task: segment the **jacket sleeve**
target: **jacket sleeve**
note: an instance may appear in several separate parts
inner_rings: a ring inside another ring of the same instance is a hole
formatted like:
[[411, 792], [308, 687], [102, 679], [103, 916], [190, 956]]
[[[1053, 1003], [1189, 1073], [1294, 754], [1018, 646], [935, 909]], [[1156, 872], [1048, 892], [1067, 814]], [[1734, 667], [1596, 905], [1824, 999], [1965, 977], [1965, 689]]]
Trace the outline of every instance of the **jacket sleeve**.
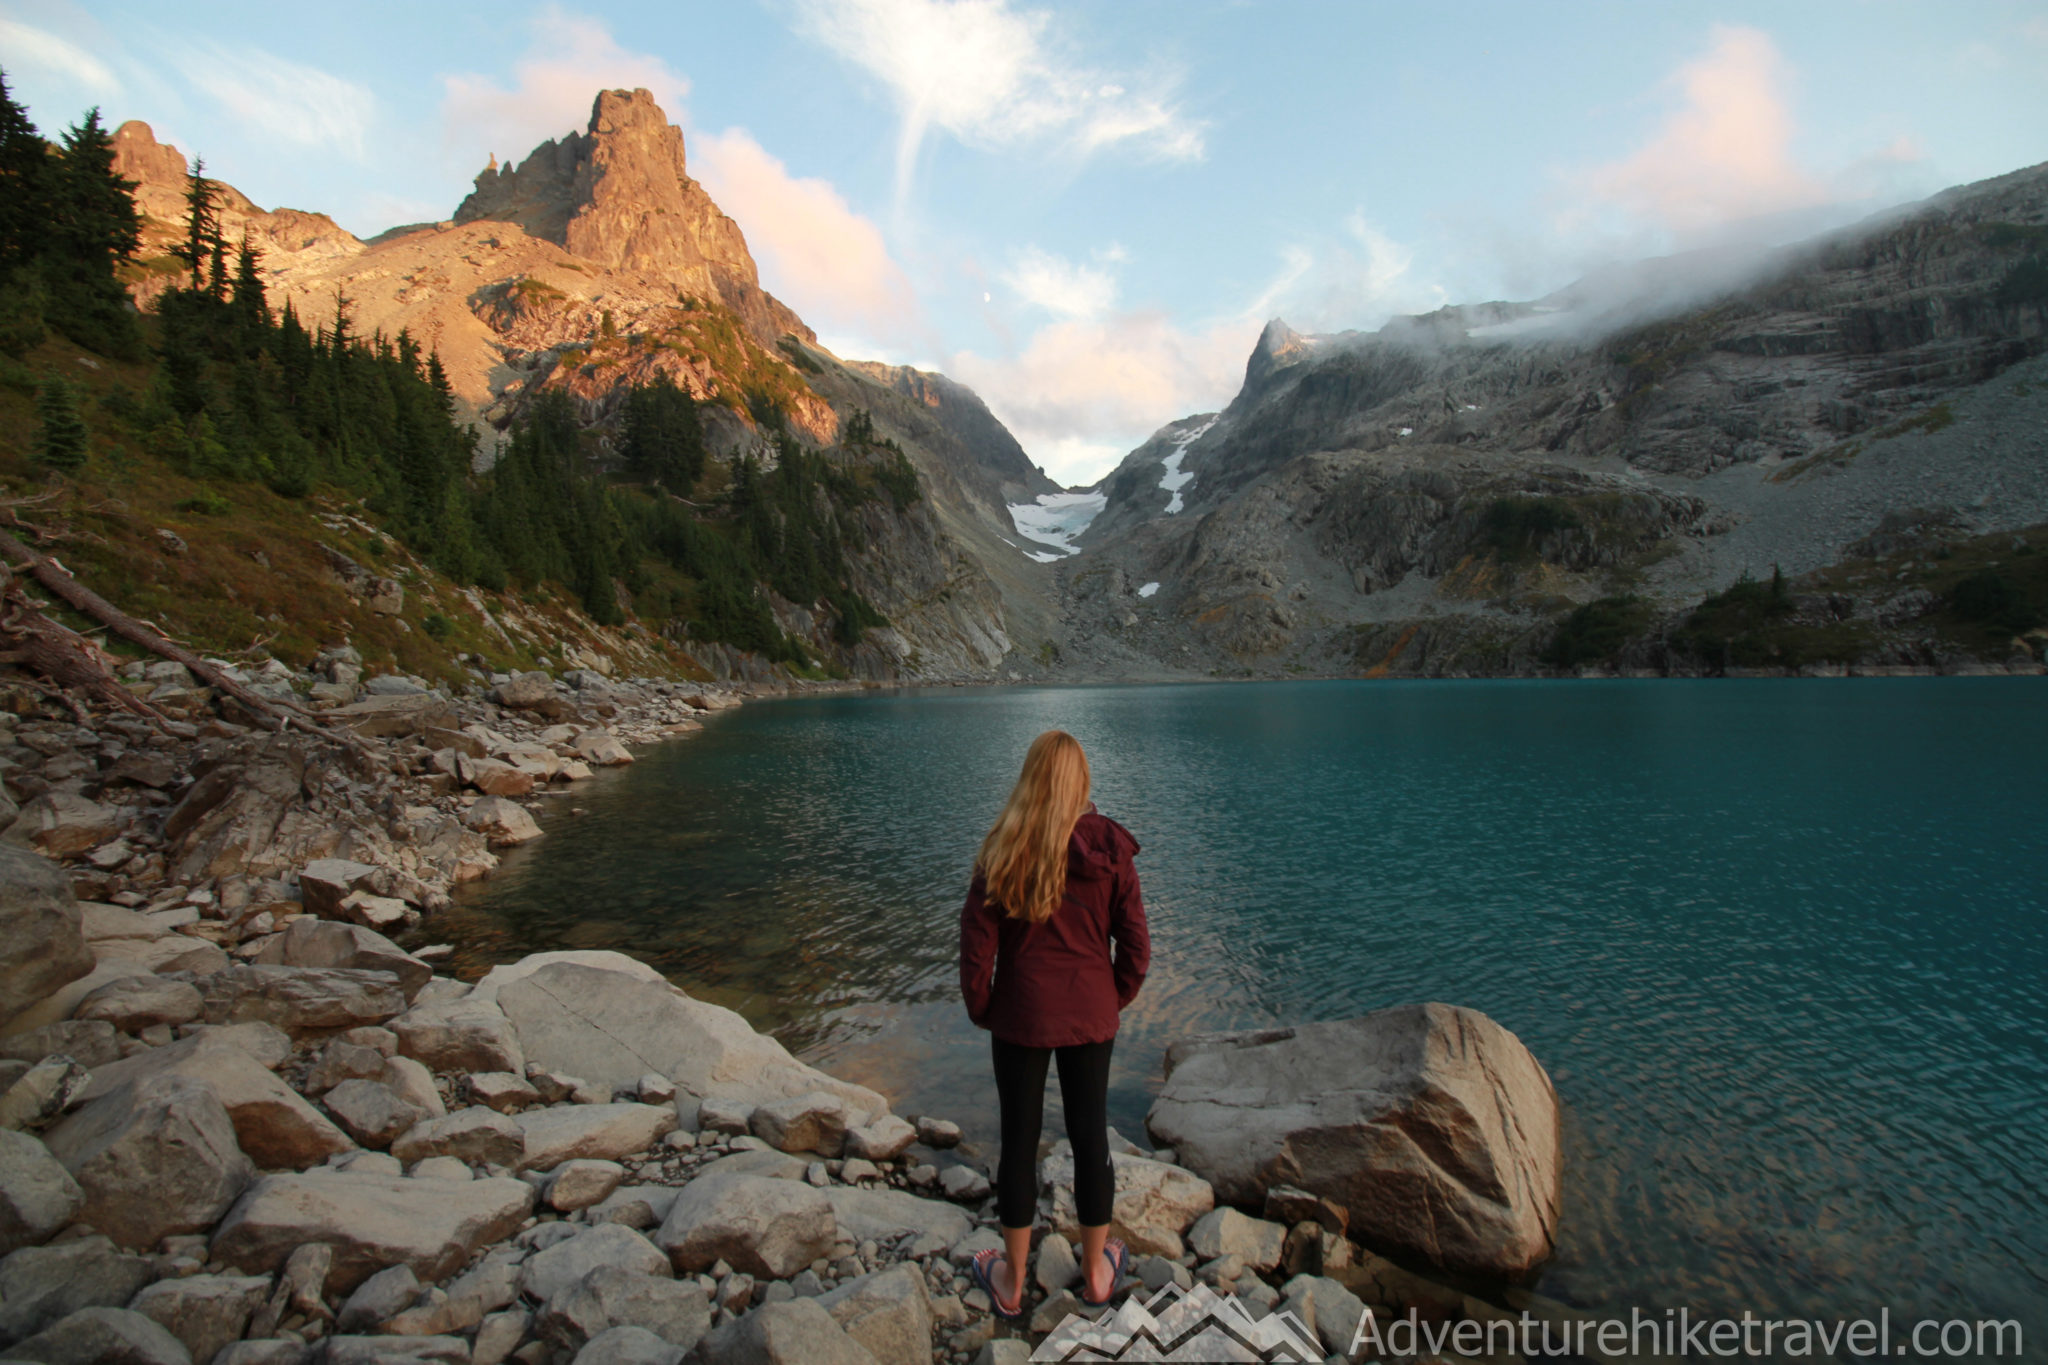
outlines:
[[997, 943], [996, 916], [986, 902], [984, 877], [978, 871], [973, 877], [960, 919], [959, 975], [961, 992], [971, 1022], [985, 1029], [993, 993], [993, 974]]
[[1136, 869], [1127, 854], [1117, 867], [1110, 905], [1110, 925], [1115, 947], [1112, 967], [1119, 1011], [1127, 1007], [1137, 996], [1148, 972], [1150, 952], [1149, 930]]

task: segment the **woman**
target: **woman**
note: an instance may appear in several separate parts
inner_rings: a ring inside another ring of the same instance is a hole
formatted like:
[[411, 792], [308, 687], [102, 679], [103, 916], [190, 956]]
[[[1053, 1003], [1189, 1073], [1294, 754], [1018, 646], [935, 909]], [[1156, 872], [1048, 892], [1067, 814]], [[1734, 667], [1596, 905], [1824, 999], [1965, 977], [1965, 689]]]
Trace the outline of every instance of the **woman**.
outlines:
[[1062, 731], [1048, 731], [1033, 741], [1012, 794], [981, 846], [961, 919], [960, 981], [969, 1017], [989, 1032], [1001, 1115], [1001, 1154], [995, 1186], [1005, 1248], [979, 1253], [971, 1267], [999, 1317], [1023, 1317], [1024, 1280], [1037, 1194], [1036, 1160], [1048, 1063], [1056, 1057], [1068, 1136], [1074, 1155], [1076, 1208], [1082, 1228], [1083, 1299], [1093, 1306], [1108, 1302], [1128, 1265], [1128, 1249], [1107, 1235], [1115, 1184], [1107, 1145], [1106, 1088], [1119, 1013], [1137, 994], [1149, 965], [1149, 935], [1132, 858], [1140, 846], [1122, 826], [1096, 812], [1091, 800], [1089, 766], [1078, 742]]

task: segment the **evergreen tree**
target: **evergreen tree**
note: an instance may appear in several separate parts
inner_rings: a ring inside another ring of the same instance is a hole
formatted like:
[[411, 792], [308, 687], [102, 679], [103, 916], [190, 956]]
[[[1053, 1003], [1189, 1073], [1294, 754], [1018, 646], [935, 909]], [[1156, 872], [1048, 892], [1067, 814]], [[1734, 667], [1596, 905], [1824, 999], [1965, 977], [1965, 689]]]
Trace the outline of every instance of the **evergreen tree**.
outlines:
[[46, 175], [50, 149], [29, 118], [25, 108], [13, 100], [7, 86], [4, 71], [0, 71], [0, 287], [8, 287], [5, 276], [40, 253], [44, 219], [48, 213]]
[[51, 376], [42, 383], [37, 394], [38, 433], [35, 457], [42, 463], [59, 471], [74, 472], [83, 467], [87, 457], [88, 437], [85, 425], [79, 414], [72, 389], [62, 378]]
[[240, 243], [232, 292], [232, 308], [244, 330], [252, 333], [268, 329], [272, 322], [259, 270], [260, 252], [251, 245], [245, 231]]
[[196, 293], [205, 289], [204, 268], [214, 257], [214, 248], [221, 235], [218, 211], [219, 195], [218, 186], [205, 176], [203, 158], [195, 158], [189, 174], [186, 197], [187, 209], [187, 236], [183, 247], [175, 254], [188, 265], [191, 290]]
[[687, 493], [701, 475], [704, 459], [704, 441], [696, 401], [664, 372], [649, 384], [634, 388], [627, 395], [621, 422], [621, 451], [628, 474], [636, 478], [660, 484], [678, 493]]
[[51, 163], [51, 208], [43, 269], [51, 300], [51, 320], [75, 342], [110, 355], [130, 357], [140, 354], [140, 335], [131, 303], [115, 271], [133, 255], [139, 240], [140, 220], [133, 201], [134, 182], [116, 174], [111, 136], [101, 124], [97, 107], [65, 134], [62, 154]]

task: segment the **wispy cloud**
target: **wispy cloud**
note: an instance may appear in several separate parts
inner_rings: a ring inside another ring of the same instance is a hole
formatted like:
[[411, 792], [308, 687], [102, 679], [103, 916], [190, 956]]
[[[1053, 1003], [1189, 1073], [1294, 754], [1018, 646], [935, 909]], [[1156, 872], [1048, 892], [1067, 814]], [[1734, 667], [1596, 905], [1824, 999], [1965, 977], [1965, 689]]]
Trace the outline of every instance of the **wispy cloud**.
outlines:
[[549, 5], [532, 22], [533, 40], [527, 55], [514, 66], [510, 87], [481, 74], [457, 74], [444, 77], [443, 124], [449, 153], [480, 164], [488, 154], [515, 162], [542, 142], [586, 127], [596, 92], [609, 88], [647, 88], [671, 118], [679, 115], [690, 83], [659, 57], [622, 48], [603, 22]]
[[908, 195], [922, 145], [934, 129], [979, 148], [1061, 144], [1082, 157], [1114, 147], [1164, 160], [1195, 160], [1204, 154], [1202, 125], [1178, 109], [1170, 76], [1108, 73], [1068, 54], [1048, 12], [1015, 8], [1006, 0], [797, 0], [801, 26], [824, 45], [882, 82], [900, 115], [894, 166], [899, 207]]
[[[1027, 303], [1066, 320], [1094, 319], [1110, 311], [1117, 295], [1117, 280], [1108, 269], [1077, 264], [1033, 246], [1018, 253], [1010, 269], [1003, 273], [1002, 281]], [[1119, 249], [1111, 259], [1120, 259], [1122, 254]]]
[[824, 179], [795, 176], [742, 128], [698, 135], [691, 142], [691, 158], [697, 173], [722, 208], [742, 226], [765, 283], [816, 328], [832, 332], [847, 331], [877, 340], [904, 339], [919, 325], [920, 313], [910, 281], [891, 255], [879, 227], [853, 209], [835, 187]]
[[7, 54], [8, 64], [32, 65], [72, 81], [97, 94], [114, 94], [122, 90], [122, 83], [106, 64], [76, 44], [47, 30], [9, 19], [0, 19], [0, 50]]
[[172, 42], [162, 46], [170, 65], [192, 86], [218, 102], [252, 134], [292, 144], [328, 148], [358, 161], [366, 161], [368, 139], [376, 108], [375, 98], [366, 87], [305, 64], [294, 62], [254, 46], [204, 42]]

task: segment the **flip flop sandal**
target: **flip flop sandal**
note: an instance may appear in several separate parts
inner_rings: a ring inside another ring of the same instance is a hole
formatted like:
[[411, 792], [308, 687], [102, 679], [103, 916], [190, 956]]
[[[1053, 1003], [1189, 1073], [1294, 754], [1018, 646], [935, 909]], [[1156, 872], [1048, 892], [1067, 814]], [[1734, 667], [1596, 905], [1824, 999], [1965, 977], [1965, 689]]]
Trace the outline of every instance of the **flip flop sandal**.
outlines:
[[1105, 1242], [1104, 1251], [1109, 1260], [1112, 1272], [1110, 1290], [1104, 1298], [1098, 1300], [1088, 1296], [1086, 1292], [1087, 1278], [1083, 1276], [1081, 1301], [1088, 1306], [1099, 1307], [1108, 1304], [1115, 1296], [1128, 1270], [1129, 1261], [1128, 1248], [1120, 1239], [1110, 1238]]
[[993, 1283], [992, 1266], [995, 1259], [1004, 1253], [992, 1248], [977, 1252], [970, 1263], [971, 1274], [975, 1282], [989, 1298], [992, 1313], [1001, 1320], [1020, 1323], [1028, 1318], [1024, 1305], [1024, 1295], [1020, 1294], [1017, 1307], [1014, 1311], [1004, 1310], [1002, 1300]]

